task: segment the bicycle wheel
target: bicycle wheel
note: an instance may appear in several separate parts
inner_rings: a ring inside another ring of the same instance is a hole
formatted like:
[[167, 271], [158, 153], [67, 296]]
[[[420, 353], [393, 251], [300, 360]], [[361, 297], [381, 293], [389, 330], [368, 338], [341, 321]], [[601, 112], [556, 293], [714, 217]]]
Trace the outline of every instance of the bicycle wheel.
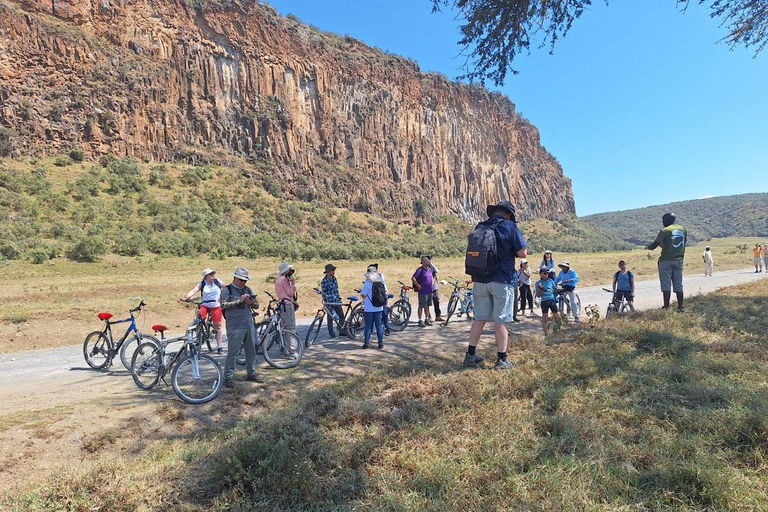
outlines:
[[172, 374], [172, 386], [176, 394], [184, 401], [191, 404], [202, 404], [214, 399], [220, 391], [222, 383], [222, 372], [218, 363], [210, 355], [197, 353], [193, 354], [177, 363]]
[[87, 336], [83, 345], [83, 352], [86, 362], [91, 368], [98, 369], [102, 369], [110, 363], [113, 356], [111, 354], [111, 343], [105, 334], [101, 331], [94, 331]]
[[411, 307], [409, 303], [401, 299], [395, 302], [389, 309], [389, 318], [391, 330], [398, 332], [404, 330], [408, 323], [411, 313]]
[[212, 326], [205, 321], [201, 321], [198, 326], [195, 332], [195, 338], [199, 341], [198, 346], [202, 347], [204, 342], [209, 352], [213, 351], [211, 344], [211, 336], [215, 337], [214, 330], [213, 332]]
[[299, 363], [303, 356], [304, 345], [301, 342], [296, 334], [291, 331], [275, 331], [268, 336], [264, 343], [264, 356], [268, 363], [272, 366], [279, 369], [285, 369], [294, 367]]
[[158, 383], [162, 364], [163, 351], [158, 345], [151, 342], [144, 342], [137, 347], [133, 354], [131, 366], [131, 371], [132, 377], [137, 386], [142, 389], [151, 389]]
[[615, 304], [611, 303], [607, 308], [606, 313], [606, 319], [613, 315], [617, 313], [617, 310]]
[[454, 313], [456, 309], [458, 301], [458, 296], [452, 294], [449, 301], [447, 308], [447, 312], [445, 321], [443, 325], [446, 326], [451, 317]]
[[[346, 324], [347, 334], [349, 338], [358, 341], [362, 340], [364, 336], [364, 312], [362, 308], [355, 310], [351, 313], [349, 320]], [[392, 325], [390, 322], [390, 326], [392, 329]]]
[[628, 304], [626, 301], [622, 301], [619, 311], [619, 313], [624, 314], [628, 308]]
[[[324, 314], [318, 313], [314, 319], [307, 332], [305, 339], [305, 347], [309, 348], [316, 340], [318, 338], [322, 325]], [[329, 321], [332, 322], [333, 320], [329, 318]]]
[[123, 343], [120, 349], [120, 361], [127, 370], [131, 371], [133, 355], [138, 346], [143, 342], [153, 342], [156, 346], [160, 345], [159, 340], [153, 336], [147, 335], [142, 335], [134, 334]]
[[474, 319], [473, 315], [474, 311], [474, 302], [473, 298], [469, 297], [466, 307], [466, 319], [468, 320], [472, 320]]

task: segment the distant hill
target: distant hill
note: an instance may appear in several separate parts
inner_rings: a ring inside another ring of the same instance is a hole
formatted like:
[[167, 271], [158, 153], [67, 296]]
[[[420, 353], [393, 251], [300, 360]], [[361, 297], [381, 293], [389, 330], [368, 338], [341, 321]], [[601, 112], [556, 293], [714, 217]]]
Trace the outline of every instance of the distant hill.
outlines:
[[754, 193], [693, 200], [622, 211], [603, 213], [586, 216], [581, 219], [608, 232], [618, 238], [634, 244], [645, 245], [653, 240], [661, 226], [661, 219], [663, 214], [671, 211], [677, 214], [679, 222], [688, 229], [690, 242], [697, 242], [717, 237], [740, 236], [768, 237], [768, 193]]

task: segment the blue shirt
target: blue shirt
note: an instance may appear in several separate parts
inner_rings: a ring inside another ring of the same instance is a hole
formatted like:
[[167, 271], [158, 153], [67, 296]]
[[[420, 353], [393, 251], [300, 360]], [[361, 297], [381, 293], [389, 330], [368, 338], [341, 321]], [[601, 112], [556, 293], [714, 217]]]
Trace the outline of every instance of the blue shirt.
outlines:
[[483, 283], [496, 282], [508, 284], [513, 284], [515, 278], [516, 270], [515, 259], [517, 252], [527, 247], [527, 244], [514, 221], [505, 219], [500, 215], [495, 215], [490, 218], [499, 219], [500, 221], [496, 228], [498, 253], [501, 259], [501, 263], [499, 268], [492, 278], [476, 278], [475, 281]]
[[555, 300], [555, 295], [556, 285], [554, 280], [550, 279], [546, 279], [537, 281], [536, 285], [537, 295], [538, 293], [539, 285], [542, 284], [541, 299], [542, 302], [547, 301], [551, 301]]
[[615, 280], [617, 285], [616, 290], [629, 292], [632, 290], [631, 283], [634, 277], [631, 271], [627, 271], [623, 276], [620, 271], [615, 274]]
[[324, 301], [328, 303], [341, 303], [341, 298], [339, 293], [338, 284], [337, 278], [325, 275], [321, 282], [321, 290]]
[[569, 271], [565, 272], [561, 270], [555, 280], [555, 283], [561, 283], [565, 286], [571, 286], [575, 288], [579, 280], [579, 276], [573, 269], [569, 269]]

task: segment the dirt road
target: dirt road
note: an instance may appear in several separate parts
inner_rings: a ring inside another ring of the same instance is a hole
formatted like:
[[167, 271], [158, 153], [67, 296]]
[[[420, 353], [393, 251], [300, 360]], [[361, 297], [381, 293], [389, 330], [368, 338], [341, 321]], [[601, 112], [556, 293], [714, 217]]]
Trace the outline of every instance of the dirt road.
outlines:
[[[42, 481], [51, 472], [67, 468], [84, 469], [105, 458], [141, 455], [155, 442], [172, 437], [187, 436], [203, 428], [225, 426], [269, 404], [271, 395], [315, 387], [402, 356], [419, 357], [438, 344], [445, 355], [456, 353], [457, 365], [464, 352], [469, 322], [458, 319], [448, 325], [423, 328], [409, 326], [405, 331], [387, 337], [385, 350], [360, 350], [359, 343], [347, 340], [328, 342], [325, 327], [318, 343], [307, 351], [301, 364], [293, 370], [274, 370], [262, 363], [260, 369], [267, 384], [257, 385], [242, 381], [243, 371], [236, 375], [237, 386], [234, 391], [226, 390], [210, 404], [190, 407], [177, 399], [171, 388], [161, 385], [149, 392], [139, 390], [118, 360], [109, 371], [93, 371], [84, 363], [81, 344], [53, 349], [0, 355], [0, 489], [7, 490], [18, 484]], [[767, 276], [743, 269], [717, 273], [713, 277], [687, 276], [685, 282], [686, 296], [710, 292], [722, 287], [761, 279]], [[661, 306], [661, 294], [656, 280], [636, 283], [636, 304], [641, 310]], [[597, 286], [577, 290], [583, 305], [598, 304], [602, 315], [610, 295]], [[540, 335], [540, 318], [521, 316], [522, 322], [511, 325], [512, 333]], [[299, 321], [301, 340], [310, 320]], [[489, 342], [480, 348], [490, 354], [493, 348]]]

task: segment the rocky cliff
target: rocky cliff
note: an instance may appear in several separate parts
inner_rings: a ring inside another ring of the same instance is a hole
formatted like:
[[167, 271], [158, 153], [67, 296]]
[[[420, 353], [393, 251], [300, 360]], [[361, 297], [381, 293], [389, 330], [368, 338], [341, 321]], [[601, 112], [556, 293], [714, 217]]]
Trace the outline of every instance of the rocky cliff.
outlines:
[[510, 196], [518, 206], [520, 219], [536, 217], [561, 218], [575, 212], [570, 182], [554, 157], [541, 146], [537, 129], [517, 113], [509, 99], [476, 86], [454, 83], [439, 75], [422, 73], [414, 62], [377, 50], [351, 38], [329, 34], [276, 14], [270, 7], [251, 2], [172, 0], [0, 0], [0, 125], [12, 131], [12, 151], [18, 155], [52, 153], [79, 147], [94, 155], [110, 152], [149, 159], [179, 158], [193, 154], [246, 154], [255, 178], [278, 182], [283, 194], [308, 200], [320, 200], [393, 218], [414, 218], [414, 203], [434, 214], [450, 213], [471, 221], [482, 216], [486, 205]]

